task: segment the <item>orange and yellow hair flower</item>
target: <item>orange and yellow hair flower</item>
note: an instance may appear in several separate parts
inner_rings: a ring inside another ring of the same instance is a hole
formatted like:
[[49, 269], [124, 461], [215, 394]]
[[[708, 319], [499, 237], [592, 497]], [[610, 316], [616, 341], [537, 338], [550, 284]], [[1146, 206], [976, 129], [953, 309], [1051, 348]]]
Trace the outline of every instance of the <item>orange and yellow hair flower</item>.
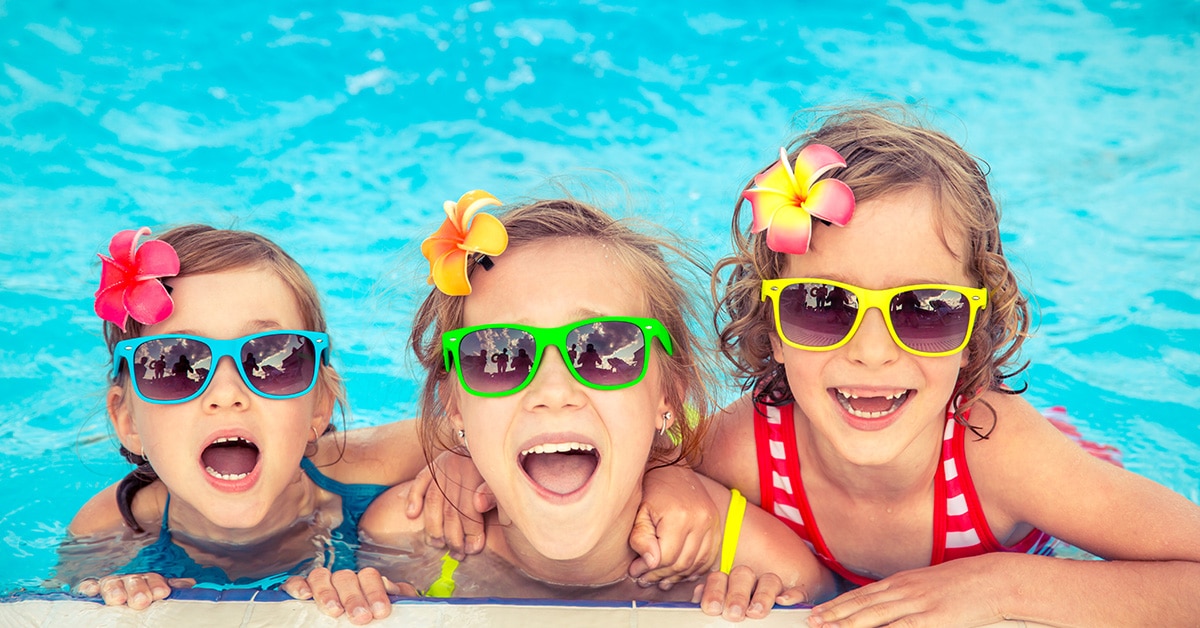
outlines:
[[452, 296], [464, 296], [470, 294], [471, 288], [467, 273], [468, 255], [476, 253], [492, 256], [500, 255], [507, 248], [508, 236], [503, 224], [494, 216], [487, 214], [476, 214], [482, 208], [489, 205], [501, 206], [500, 201], [486, 191], [473, 190], [461, 196], [457, 202], [447, 201], [443, 204], [447, 218], [434, 234], [422, 242], [421, 251], [430, 263], [430, 282], [445, 294]]
[[842, 227], [851, 219], [855, 206], [854, 195], [848, 185], [837, 179], [817, 180], [831, 168], [846, 167], [846, 162], [837, 151], [825, 145], [811, 144], [797, 153], [794, 168], [789, 163], [786, 150], [781, 148], [779, 161], [754, 178], [754, 187], [742, 193], [752, 206], [752, 234], [767, 230], [767, 246], [779, 253], [804, 254], [808, 250], [812, 232], [812, 216]]

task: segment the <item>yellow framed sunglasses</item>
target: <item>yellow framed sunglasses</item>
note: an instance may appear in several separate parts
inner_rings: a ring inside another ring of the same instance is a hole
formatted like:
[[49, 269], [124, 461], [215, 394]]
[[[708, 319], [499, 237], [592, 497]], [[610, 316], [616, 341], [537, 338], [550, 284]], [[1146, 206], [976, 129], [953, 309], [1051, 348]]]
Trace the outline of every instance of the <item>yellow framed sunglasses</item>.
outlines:
[[903, 349], [918, 356], [937, 357], [952, 355], [963, 350], [969, 341], [979, 310], [987, 306], [987, 289], [943, 284], [921, 284], [874, 290], [825, 279], [811, 278], [784, 278], [763, 281], [760, 299], [771, 301], [777, 333], [786, 344], [799, 349], [814, 351], [830, 351], [845, 345], [859, 328], [867, 310], [874, 308], [882, 313], [891, 337]]

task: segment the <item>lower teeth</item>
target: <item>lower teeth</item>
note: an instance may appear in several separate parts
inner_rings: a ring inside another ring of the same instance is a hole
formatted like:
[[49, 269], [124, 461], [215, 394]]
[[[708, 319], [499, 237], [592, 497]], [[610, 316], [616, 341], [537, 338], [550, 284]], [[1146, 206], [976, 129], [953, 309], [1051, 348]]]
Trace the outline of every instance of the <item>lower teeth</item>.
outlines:
[[248, 476], [248, 473], [230, 474], [223, 474], [210, 467], [206, 467], [206, 471], [211, 475], [220, 479], [228, 481], [240, 480]]

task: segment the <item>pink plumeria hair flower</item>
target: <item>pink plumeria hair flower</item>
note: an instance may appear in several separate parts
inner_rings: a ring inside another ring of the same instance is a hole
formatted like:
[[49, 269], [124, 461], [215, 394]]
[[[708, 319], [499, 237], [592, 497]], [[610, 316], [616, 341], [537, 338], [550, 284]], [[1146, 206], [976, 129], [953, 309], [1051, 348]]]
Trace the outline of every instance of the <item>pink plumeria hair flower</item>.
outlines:
[[467, 273], [468, 255], [475, 254], [490, 256], [500, 255], [506, 249], [508, 242], [507, 232], [500, 220], [489, 214], [477, 214], [479, 210], [488, 205], [501, 206], [500, 202], [488, 192], [481, 190], [472, 190], [462, 195], [457, 202], [446, 201], [443, 206], [448, 217], [432, 236], [422, 242], [421, 251], [430, 264], [430, 282], [445, 294], [452, 296], [464, 296], [470, 294], [471, 288]]
[[140, 238], [151, 233], [149, 228], [143, 227], [137, 230], [123, 230], [114, 235], [109, 246], [110, 256], [98, 254], [101, 260], [101, 284], [95, 295], [95, 311], [100, 318], [114, 323], [124, 332], [129, 318], [150, 326], [167, 318], [173, 310], [173, 302], [161, 279], [177, 275], [179, 271], [179, 258], [172, 246], [165, 242], [150, 239], [139, 246]]
[[786, 149], [780, 148], [780, 161], [754, 178], [754, 186], [742, 194], [752, 205], [752, 234], [767, 230], [766, 242], [769, 248], [780, 253], [801, 255], [807, 252], [811, 240], [812, 216], [842, 227], [851, 219], [855, 206], [854, 195], [848, 185], [837, 179], [817, 180], [831, 168], [846, 167], [846, 162], [836, 150], [822, 144], [810, 144], [796, 155], [794, 170], [789, 161]]

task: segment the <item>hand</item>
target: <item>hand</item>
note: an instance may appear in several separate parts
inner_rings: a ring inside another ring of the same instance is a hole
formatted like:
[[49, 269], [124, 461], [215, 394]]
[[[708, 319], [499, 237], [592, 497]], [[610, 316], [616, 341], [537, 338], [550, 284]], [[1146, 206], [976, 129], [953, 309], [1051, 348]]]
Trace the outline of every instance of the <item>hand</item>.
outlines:
[[416, 597], [417, 592], [410, 583], [395, 583], [383, 576], [375, 568], [366, 568], [358, 572], [343, 569], [332, 573], [326, 568], [316, 568], [307, 577], [293, 576], [287, 580], [281, 588], [296, 599], [313, 599], [323, 614], [339, 618], [344, 612], [351, 623], [359, 625], [387, 617], [392, 609], [389, 595], [408, 596]]
[[695, 580], [711, 569], [719, 554], [720, 522], [716, 506], [693, 470], [679, 466], [668, 466], [648, 471], [644, 478], [644, 500], [639, 509], [629, 538], [630, 545], [640, 556], [630, 565], [629, 574], [642, 584], [657, 583], [664, 591], [680, 580]]
[[767, 616], [776, 603], [788, 597], [802, 597], [804, 593], [795, 588], [784, 592], [784, 586], [780, 578], [771, 572], [757, 577], [750, 567], [743, 565], [738, 565], [732, 569], [729, 575], [719, 571], [710, 573], [704, 584], [697, 586], [693, 596], [693, 602], [698, 602], [705, 614], [712, 616], [722, 616], [726, 621], [738, 622], [745, 618], [760, 619]]
[[82, 595], [93, 597], [100, 596], [106, 605], [115, 606], [125, 605], [134, 610], [143, 610], [155, 601], [165, 599], [170, 595], [172, 588], [184, 588], [193, 586], [196, 580], [188, 578], [166, 578], [156, 573], [139, 573], [133, 574], [107, 576], [99, 579], [89, 578], [82, 581], [76, 586], [76, 592]]
[[[435, 548], [449, 547], [451, 557], [461, 561], [466, 555], [479, 553], [484, 548], [485, 538], [482, 514], [496, 507], [495, 498], [469, 457], [453, 452], [443, 452], [428, 466], [420, 471], [410, 487], [405, 515], [412, 520], [424, 512], [425, 542]], [[437, 482], [430, 468], [437, 470]]]
[[1005, 596], [1003, 582], [1011, 577], [1019, 580], [1021, 571], [1002, 554], [988, 555], [959, 559], [938, 565], [905, 571], [846, 593], [813, 609], [808, 621], [809, 626], [831, 628], [869, 627], [899, 624], [912, 628], [927, 626], [976, 626], [1004, 620], [999, 605]]

